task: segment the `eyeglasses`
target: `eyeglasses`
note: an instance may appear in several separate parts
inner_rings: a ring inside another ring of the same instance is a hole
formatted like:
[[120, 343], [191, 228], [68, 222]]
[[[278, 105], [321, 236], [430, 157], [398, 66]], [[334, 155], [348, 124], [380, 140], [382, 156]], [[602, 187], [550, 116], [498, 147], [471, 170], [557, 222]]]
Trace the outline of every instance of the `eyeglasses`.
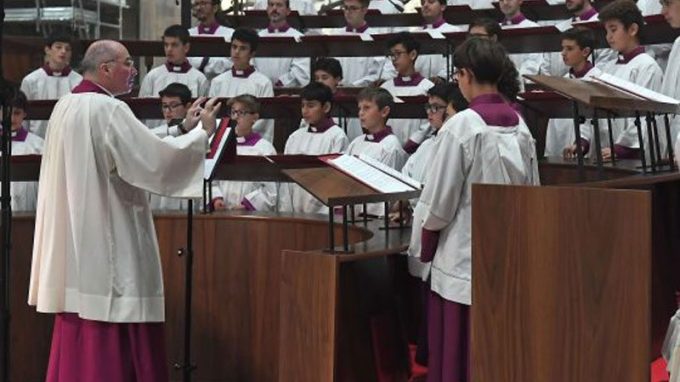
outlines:
[[424, 106], [426, 113], [431, 113], [433, 114], [446, 109], [448, 107], [446, 106], [435, 104], [426, 104]]
[[114, 63], [119, 63], [125, 66], [126, 67], [130, 68], [134, 66], [134, 60], [130, 57], [128, 57], [122, 61], [119, 61], [115, 59], [113, 60], [106, 61], [105, 64]]
[[386, 55], [387, 57], [388, 58], [393, 61], [397, 60], [403, 54], [408, 54], [408, 52], [404, 51], [392, 51], [394, 52], [390, 52]]
[[235, 118], [234, 119], [245, 116], [246, 115], [253, 114], [255, 113], [245, 110], [231, 110], [230, 113], [231, 118]]
[[170, 111], [174, 110], [179, 107], [183, 105], [182, 103], [175, 103], [171, 104], [163, 104], [161, 105], [161, 109], [164, 111]]

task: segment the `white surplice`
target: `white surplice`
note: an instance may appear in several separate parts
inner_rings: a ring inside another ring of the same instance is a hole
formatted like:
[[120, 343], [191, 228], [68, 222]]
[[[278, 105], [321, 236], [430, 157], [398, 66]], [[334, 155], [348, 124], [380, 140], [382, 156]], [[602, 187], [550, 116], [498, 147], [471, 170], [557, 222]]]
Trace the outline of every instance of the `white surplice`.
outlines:
[[[11, 182], [10, 187], [11, 205], [12, 211], [35, 211], [38, 191], [38, 182], [33, 181], [27, 182]], [[33, 155], [41, 155], [44, 143], [43, 139], [36, 135], [24, 130], [20, 132], [12, 132], [12, 156]]]
[[[409, 77], [396, 77], [383, 83], [381, 87], [389, 92], [393, 96], [398, 98], [404, 96], [427, 96], [427, 92], [435, 85], [428, 79], [422, 77], [419, 73]], [[406, 143], [411, 135], [426, 121], [422, 119], [409, 119], [401, 118], [399, 119], [391, 119], [390, 124], [394, 133], [400, 141], [402, 145]]]
[[108, 322], [164, 322], [164, 293], [157, 239], [147, 199], [147, 192], [179, 197], [201, 197], [207, 136], [203, 129], [196, 129], [180, 137], [159, 138], [137, 119], [125, 103], [107, 95], [89, 92], [64, 96], [55, 106], [49, 124], [41, 168], [29, 296], [28, 303], [37, 306], [37, 311], [46, 313], [73, 312], [85, 319]]
[[[265, 75], [275, 84], [278, 82], [284, 87], [302, 87], [308, 84], [310, 80], [310, 57], [255, 57], [253, 60], [257, 71]], [[267, 38], [286, 37], [299, 38], [304, 35], [300, 32], [290, 27], [287, 27], [280, 31], [268, 28], [263, 29], [259, 31], [259, 36]]]
[[[206, 76], [210, 80], [229, 69], [234, 65], [229, 57], [207, 57], [207, 61], [205, 57], [189, 57], [188, 59], [190, 63], [194, 68], [198, 69], [204, 66], [202, 71]], [[191, 36], [202, 37], [211, 37], [219, 39], [226, 42], [231, 42], [231, 39], [234, 29], [220, 25], [212, 28], [206, 28], [199, 25], [189, 29], [189, 33]]]
[[[676, 99], [680, 99], [680, 65], [669, 65], [665, 71], [660, 91], [662, 93]], [[680, 135], [680, 115], [672, 115], [668, 117], [671, 118], [671, 142], [676, 142], [676, 141]], [[669, 62], [680, 63], [680, 37], [678, 37], [673, 44], [671, 52], [669, 56]], [[660, 121], [659, 126], [664, 126], [663, 121]], [[675, 151], [676, 158], [678, 155], [678, 151]]]

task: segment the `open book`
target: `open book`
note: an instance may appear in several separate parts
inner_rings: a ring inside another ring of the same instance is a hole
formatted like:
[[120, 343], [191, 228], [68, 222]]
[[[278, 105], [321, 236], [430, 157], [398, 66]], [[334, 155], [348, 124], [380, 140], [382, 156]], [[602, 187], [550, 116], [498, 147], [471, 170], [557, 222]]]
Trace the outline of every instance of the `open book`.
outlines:
[[627, 93], [633, 96], [656, 102], [680, 106], [680, 100], [675, 99], [628, 81], [607, 73], [600, 73], [602, 74], [590, 78], [591, 81], [602, 83], [616, 89]]
[[364, 155], [357, 157], [344, 154], [337, 156], [325, 156], [320, 159], [344, 173], [363, 183], [369, 187], [381, 193], [393, 193], [414, 191], [419, 190], [422, 186], [419, 182], [371, 158]]

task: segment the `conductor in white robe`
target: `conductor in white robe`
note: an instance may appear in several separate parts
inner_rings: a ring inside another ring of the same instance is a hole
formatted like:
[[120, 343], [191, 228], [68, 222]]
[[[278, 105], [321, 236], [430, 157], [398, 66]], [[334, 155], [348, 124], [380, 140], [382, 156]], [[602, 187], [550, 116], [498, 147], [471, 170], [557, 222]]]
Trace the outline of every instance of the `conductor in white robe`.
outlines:
[[[113, 96], [129, 92], [137, 72], [126, 48], [118, 42], [103, 39], [90, 45], [82, 62], [84, 80], [56, 104], [49, 121], [40, 174], [29, 296], [27, 301], [40, 312], [56, 314], [50, 358], [46, 380], [50, 382], [93, 381], [123, 382], [136, 381], [168, 381], [168, 373], [164, 340], [164, 294], [158, 246], [147, 196], [151, 192], [178, 197], [199, 197], [202, 192], [203, 169], [208, 137], [214, 129], [217, 98], [210, 101], [201, 110], [198, 99], [193, 105], [186, 122], [187, 134], [161, 140], [136, 118], [128, 106]], [[203, 128], [195, 128], [200, 118]]]

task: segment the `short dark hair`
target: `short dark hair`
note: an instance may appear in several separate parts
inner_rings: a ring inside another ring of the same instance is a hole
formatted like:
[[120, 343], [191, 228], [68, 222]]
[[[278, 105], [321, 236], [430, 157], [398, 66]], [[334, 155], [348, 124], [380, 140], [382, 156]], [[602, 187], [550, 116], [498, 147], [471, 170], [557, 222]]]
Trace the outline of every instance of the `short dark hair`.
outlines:
[[636, 36], [639, 40], [644, 24], [644, 18], [640, 10], [634, 1], [630, 0], [616, 0], [603, 7], [599, 14], [599, 20], [604, 23], [608, 21], [617, 20], [623, 24], [626, 30], [629, 29], [632, 24], [637, 24], [638, 28], [638, 35]]
[[574, 27], [576, 28], [571, 28], [562, 33], [561, 40], [571, 40], [576, 42], [578, 46], [582, 49], [589, 48], [593, 51], [595, 46], [595, 37], [594, 33], [590, 28], [580, 27]]
[[387, 44], [388, 50], [399, 44], [403, 45], [406, 49], [408, 53], [415, 51], [418, 53], [420, 52], [420, 43], [416, 40], [414, 38], [412, 34], [408, 32], [400, 32], [395, 34], [388, 40]]
[[454, 63], [457, 68], [470, 70], [474, 75], [477, 82], [489, 84], [498, 84], [501, 77], [507, 70], [506, 66], [509, 59], [505, 50], [501, 44], [496, 41], [478, 37], [472, 37], [466, 40], [455, 49], [453, 57]]
[[45, 40], [44, 46], [49, 47], [51, 47], [54, 43], [59, 42], [66, 43], [70, 45], [74, 44], [73, 43], [73, 37], [70, 35], [66, 33], [57, 31], [50, 34], [49, 35]]
[[324, 71], [330, 74], [336, 78], [343, 78], [343, 73], [341, 64], [338, 59], [327, 57], [322, 57], [313, 62], [312, 69], [312, 75], [319, 70]]
[[311, 82], [303, 88], [300, 94], [301, 99], [307, 101], [318, 101], [322, 104], [328, 103], [332, 103], [333, 96], [332, 91], [329, 87], [321, 83], [317, 82]]
[[[372, 0], [358, 0], [362, 5], [364, 7], [369, 7], [370, 5], [370, 1]], [[343, 2], [344, 4], [344, 0], [343, 0]]]
[[357, 101], [371, 101], [376, 103], [379, 109], [384, 109], [382, 108], [388, 107], [392, 108], [394, 104], [394, 100], [392, 95], [386, 89], [382, 88], [370, 87], [366, 87], [359, 92], [357, 96]]
[[163, 37], [174, 37], [179, 39], [183, 44], [188, 44], [190, 37], [190, 35], [187, 29], [180, 25], [176, 24], [170, 26], [166, 28], [163, 34]]
[[27, 111], [27, 107], [28, 103], [27, 97], [24, 92], [20, 90], [15, 87], [13, 94], [13, 96], [10, 100], [9, 104], [12, 108], [19, 109], [24, 110], [22, 111]]
[[495, 20], [487, 17], [481, 17], [473, 20], [469, 25], [468, 31], [475, 27], [480, 27], [484, 28], [486, 32], [489, 36], [493, 36], [500, 37], [501, 32], [501, 28], [499, 23]]
[[168, 85], [163, 89], [159, 91], [159, 97], [179, 97], [182, 103], [185, 104], [191, 102], [192, 94], [189, 88], [184, 84], [175, 82]]
[[255, 113], [259, 114], [260, 110], [260, 104], [256, 97], [249, 94], [243, 94], [230, 98], [227, 103], [227, 106], [231, 108], [233, 104], [238, 102], [242, 104], [246, 107], [248, 112]]
[[437, 97], [441, 99], [447, 103], [451, 103], [457, 112], [464, 110], [468, 107], [468, 103], [462, 94], [459, 88], [456, 84], [452, 83], [440, 83], [430, 88], [427, 92], [428, 96]]
[[[286, 7], [289, 8], [290, 8], [290, 2], [289, 0], [285, 0]], [[268, 7], [268, 4], [269, 0], [266, 0], [266, 3]]]
[[259, 36], [255, 30], [248, 28], [237, 28], [232, 35], [232, 41], [237, 40], [241, 42], [249, 44], [251, 53], [257, 50], [259, 40]]

